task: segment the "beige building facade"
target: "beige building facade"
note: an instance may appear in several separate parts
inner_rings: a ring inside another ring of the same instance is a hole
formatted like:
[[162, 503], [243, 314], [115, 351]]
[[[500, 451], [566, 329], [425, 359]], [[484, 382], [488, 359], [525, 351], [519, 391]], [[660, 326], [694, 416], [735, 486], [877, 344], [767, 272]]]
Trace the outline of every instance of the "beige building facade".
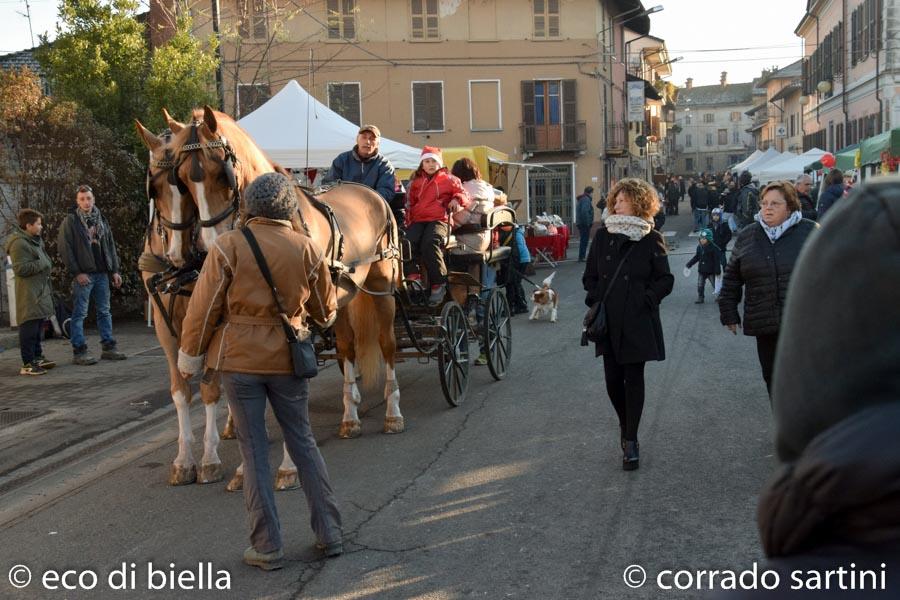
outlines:
[[[376, 123], [386, 137], [418, 147], [429, 145], [444, 147], [487, 145], [509, 155], [510, 161], [544, 165], [510, 174], [512, 197], [524, 200], [519, 208], [520, 219], [547, 211], [572, 221], [575, 196], [588, 184], [602, 192], [613, 180], [627, 175], [632, 165], [624, 139], [624, 27], [646, 33], [650, 22], [639, 0], [332, 0], [281, 4], [279, 0], [228, 0], [220, 6], [226, 111], [237, 117], [249, 113], [293, 78], [328, 107], [355, 123]], [[197, 34], [210, 33], [209, 24]]]

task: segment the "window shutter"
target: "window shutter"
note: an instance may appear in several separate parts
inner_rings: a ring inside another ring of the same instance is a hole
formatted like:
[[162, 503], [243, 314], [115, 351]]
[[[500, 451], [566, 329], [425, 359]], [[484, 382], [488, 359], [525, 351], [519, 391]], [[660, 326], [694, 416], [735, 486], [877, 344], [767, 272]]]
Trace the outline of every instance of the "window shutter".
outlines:
[[563, 123], [571, 124], [577, 122], [577, 107], [576, 80], [572, 79], [567, 79], [562, 81]]
[[535, 125], [535, 119], [534, 86], [534, 81], [521, 81], [522, 99], [522, 120], [525, 125]]
[[802, 95], [809, 95], [809, 59], [803, 59], [801, 64], [802, 74]]
[[443, 83], [430, 83], [428, 86], [429, 92], [427, 101], [429, 109], [428, 114], [429, 121], [428, 128], [434, 130], [444, 130], [443, 106], [442, 91]]
[[881, 19], [880, 18], [879, 2], [876, 0], [867, 0], [867, 4], [869, 5], [869, 39], [870, 43], [869, 48], [872, 53], [877, 52], [880, 44], [880, 36], [879, 27]]
[[417, 83], [413, 85], [414, 130], [419, 131], [423, 131], [428, 129], [427, 116], [427, 91], [426, 84]]
[[345, 118], [357, 125], [361, 125], [360, 104], [360, 84], [347, 84], [342, 86], [344, 94], [343, 100], [346, 112]]

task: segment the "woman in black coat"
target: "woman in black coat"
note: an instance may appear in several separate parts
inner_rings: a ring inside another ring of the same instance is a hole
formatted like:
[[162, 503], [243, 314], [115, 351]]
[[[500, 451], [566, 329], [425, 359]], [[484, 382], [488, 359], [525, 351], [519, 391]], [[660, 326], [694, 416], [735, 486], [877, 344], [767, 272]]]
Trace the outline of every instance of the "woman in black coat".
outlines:
[[[644, 402], [644, 366], [647, 361], [665, 359], [665, 352], [659, 309], [660, 301], [672, 291], [674, 279], [669, 270], [666, 244], [661, 234], [653, 228], [653, 217], [660, 208], [656, 192], [647, 182], [627, 177], [617, 183], [610, 192], [610, 214], [595, 235], [589, 253], [583, 278], [584, 289], [588, 292], [585, 301], [589, 307], [601, 301], [610, 288], [604, 304], [608, 327], [607, 338], [596, 344], [596, 356], [603, 355], [606, 388], [619, 420], [624, 470], [634, 470], [639, 464], [637, 433]], [[621, 261], [623, 266], [614, 282], [612, 277]]]
[[820, 221], [823, 218], [826, 212], [839, 200], [844, 196], [846, 189], [842, 172], [837, 169], [833, 169], [829, 174], [825, 182], [827, 186], [822, 192], [819, 197], [818, 204], [818, 217]]
[[760, 210], [754, 222], [739, 232], [723, 277], [723, 283], [718, 302], [720, 311], [721, 323], [736, 335], [741, 319], [737, 310], [745, 289], [743, 326], [745, 335], [756, 337], [759, 362], [767, 389], [771, 395], [771, 379], [776, 347], [791, 274], [800, 252], [808, 237], [818, 226], [815, 222], [802, 218], [801, 207], [792, 182], [780, 181], [768, 184], [761, 193]]

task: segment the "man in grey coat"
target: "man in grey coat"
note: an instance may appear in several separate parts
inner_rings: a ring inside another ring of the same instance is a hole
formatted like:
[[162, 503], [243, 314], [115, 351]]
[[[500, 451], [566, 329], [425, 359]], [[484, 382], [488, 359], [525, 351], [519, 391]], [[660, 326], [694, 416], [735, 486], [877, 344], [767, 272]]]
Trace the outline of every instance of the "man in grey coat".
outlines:
[[88, 353], [83, 324], [87, 315], [90, 299], [94, 301], [98, 328], [100, 333], [102, 350], [101, 358], [109, 360], [122, 360], [127, 357], [116, 349], [116, 341], [113, 336], [110, 306], [110, 280], [117, 290], [122, 284], [119, 262], [111, 229], [107, 221], [96, 206], [92, 190], [88, 185], [80, 185], [76, 194], [76, 207], [63, 221], [58, 236], [57, 244], [61, 259], [72, 278], [73, 306], [71, 321], [71, 341], [74, 355], [73, 362], [78, 365], [92, 365], [98, 361]]

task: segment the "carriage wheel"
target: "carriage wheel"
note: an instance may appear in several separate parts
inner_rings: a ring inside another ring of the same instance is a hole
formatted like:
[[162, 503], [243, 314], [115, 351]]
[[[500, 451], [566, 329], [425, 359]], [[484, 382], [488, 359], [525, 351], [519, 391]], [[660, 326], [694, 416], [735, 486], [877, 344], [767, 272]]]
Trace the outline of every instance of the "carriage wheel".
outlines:
[[444, 338], [438, 349], [438, 363], [441, 386], [446, 400], [452, 406], [458, 406], [464, 401], [468, 386], [469, 364], [469, 355], [466, 317], [461, 308], [456, 302], [450, 301], [443, 308], [441, 316], [441, 322], [444, 333]]
[[492, 376], [498, 381], [503, 379], [507, 372], [511, 354], [511, 339], [512, 333], [510, 309], [504, 292], [495, 287], [491, 292], [487, 302], [483, 334], [483, 338], [487, 360], [487, 365]]

